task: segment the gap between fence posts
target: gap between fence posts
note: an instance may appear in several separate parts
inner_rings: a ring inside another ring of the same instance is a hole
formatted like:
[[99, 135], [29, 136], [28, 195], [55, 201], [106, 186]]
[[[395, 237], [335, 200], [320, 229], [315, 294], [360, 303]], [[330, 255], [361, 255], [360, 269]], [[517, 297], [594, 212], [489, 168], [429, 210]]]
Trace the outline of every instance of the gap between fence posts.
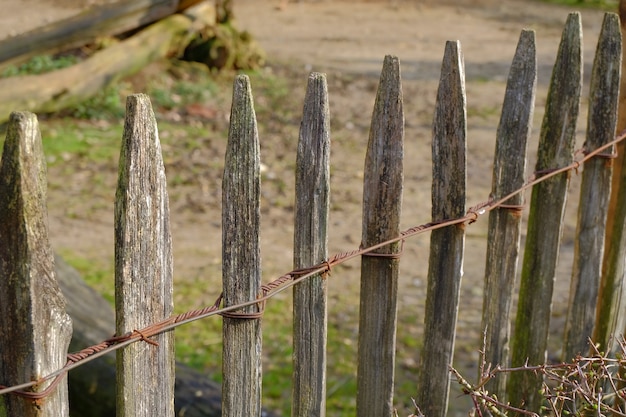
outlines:
[[[47, 193], [46, 164], [36, 115], [26, 112], [13, 112], [9, 119], [0, 168], [0, 318], [0, 382], [7, 385], [17, 384], [38, 379], [64, 366], [72, 332], [71, 320], [65, 309], [66, 303], [55, 277], [53, 253], [49, 244], [46, 201]], [[69, 415], [67, 376], [62, 374], [58, 378], [33, 387], [34, 393], [52, 389], [52, 394], [40, 400], [14, 395], [0, 397], [0, 415], [8, 417], [17, 416], [62, 417]]]
[[[506, 201], [507, 206], [498, 208], [489, 213], [482, 320], [481, 329], [484, 333], [483, 360], [486, 367], [499, 365], [507, 366], [509, 358], [510, 313], [520, 248], [521, 224], [521, 212], [525, 197], [520, 193]], [[499, 200], [522, 186], [526, 178], [526, 163], [527, 143], [531, 133], [533, 118], [537, 76], [535, 33], [531, 30], [522, 30], [509, 74], [499, 126], [498, 126], [494, 161], [492, 189], [490, 199]], [[495, 394], [499, 400], [505, 402], [506, 382], [506, 373], [499, 373], [485, 385], [485, 389], [489, 392]], [[480, 373], [487, 370], [479, 365], [479, 379], [483, 377]]]
[[[397, 302], [400, 241], [361, 256], [361, 273], [357, 384], [357, 413], [359, 417], [391, 416], [394, 410], [393, 401], [397, 314]], [[403, 183], [403, 156], [404, 122], [403, 102], [399, 58], [391, 56], [385, 56], [372, 117], [364, 170], [362, 248], [388, 240], [399, 234]]]
[[[296, 160], [294, 250], [294, 269], [306, 268], [320, 263], [328, 258], [328, 227], [330, 184], [330, 117], [326, 76], [319, 73], [312, 73], [309, 77], [305, 99]], [[293, 348], [293, 371], [292, 416], [314, 416], [325, 417], [326, 410], [327, 279], [325, 275], [319, 274], [293, 287]]]
[[[156, 122], [148, 96], [140, 93], [127, 98], [125, 123], [119, 165], [119, 174], [115, 205], [115, 283], [116, 331], [119, 336], [147, 326], [171, 316], [173, 309], [173, 280], [171, 239], [169, 221], [169, 206], [166, 188], [166, 180]], [[134, 417], [159, 415], [174, 416], [174, 332], [170, 331], [151, 337], [143, 343], [136, 343], [119, 350], [117, 354], [117, 415]]]
[[[234, 82], [230, 122], [223, 180], [222, 211], [222, 259], [223, 305], [226, 307], [256, 299], [261, 293], [261, 264], [259, 234], [260, 222], [260, 146], [249, 78], [245, 75], [238, 75]], [[262, 306], [252, 305], [227, 315], [223, 319], [223, 357], [222, 412], [224, 417], [261, 416], [261, 334], [261, 321], [254, 316]], [[254, 315], [246, 319], [247, 314]]]
[[[424, 325], [424, 344], [421, 355], [417, 394], [417, 404], [425, 415], [431, 417], [444, 417], [447, 411], [450, 382], [449, 368], [452, 364], [463, 263], [465, 232], [462, 224], [435, 230], [431, 233], [426, 306]], [[465, 213], [466, 187], [466, 138], [467, 126], [464, 64], [459, 40], [446, 43], [437, 97], [433, 129], [432, 157], [433, 161], [432, 208], [433, 221], [463, 217]]]
[[[512, 349], [512, 367], [522, 366], [526, 363], [534, 365], [545, 363], [552, 297], [562, 229], [562, 224], [570, 173], [564, 173], [538, 184], [533, 188], [521, 277], [519, 298]], [[535, 175], [544, 175], [542, 171], [557, 166], [566, 166], [572, 162], [576, 125], [579, 109], [582, 80], [581, 18], [579, 13], [570, 13], [566, 22], [553, 71], [544, 117], [542, 123]], [[540, 392], [543, 380], [542, 375], [529, 372], [517, 372], [510, 375], [508, 387], [509, 402], [516, 407], [523, 405], [525, 409], [539, 413], [543, 397]]]
[[[583, 170], [574, 254], [574, 261], [564, 339], [562, 360], [567, 363], [579, 355], [585, 355], [590, 351], [589, 340], [593, 335], [600, 280], [601, 280], [607, 217], [607, 208], [611, 191], [612, 159], [614, 147], [604, 153], [605, 157], [597, 157], [587, 162]], [[618, 100], [621, 70], [621, 39], [619, 19], [615, 13], [606, 13], [599, 38], [591, 78], [586, 140], [584, 147], [585, 152], [589, 152], [613, 140], [616, 132]], [[601, 317], [598, 325], [604, 327], [604, 323], [610, 323], [610, 317]], [[603, 336], [596, 341], [607, 347], [607, 341]]]

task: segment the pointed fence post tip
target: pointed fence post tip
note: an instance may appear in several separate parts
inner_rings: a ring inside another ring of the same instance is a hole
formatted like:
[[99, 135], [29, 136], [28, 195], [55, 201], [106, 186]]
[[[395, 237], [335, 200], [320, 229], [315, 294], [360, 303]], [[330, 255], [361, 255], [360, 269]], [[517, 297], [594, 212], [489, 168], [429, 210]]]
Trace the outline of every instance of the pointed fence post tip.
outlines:
[[[63, 367], [67, 360], [66, 356], [72, 332], [71, 320], [65, 309], [66, 303], [55, 276], [54, 259], [48, 236], [46, 196], [47, 192], [46, 166], [37, 119], [34, 114], [26, 112], [12, 112], [7, 128], [7, 135], [0, 165], [0, 318], [0, 382], [9, 386], [19, 384], [45, 376]], [[0, 410], [11, 416], [57, 416], [64, 417], [69, 415], [67, 381], [65, 377], [52, 393], [41, 401], [30, 401], [12, 394], [0, 397]], [[40, 392], [50, 386], [51, 381], [45, 381], [33, 391]]]

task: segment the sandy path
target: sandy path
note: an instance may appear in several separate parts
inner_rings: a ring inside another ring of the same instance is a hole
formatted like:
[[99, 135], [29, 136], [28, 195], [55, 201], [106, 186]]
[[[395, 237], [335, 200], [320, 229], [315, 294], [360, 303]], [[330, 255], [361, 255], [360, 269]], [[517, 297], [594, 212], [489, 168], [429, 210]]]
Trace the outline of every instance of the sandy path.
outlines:
[[[346, 1], [325, 1], [293, 3], [283, 10], [276, 8], [277, 1], [259, 2], [252, 0], [239, 0], [235, 5], [235, 15], [241, 27], [250, 31], [268, 53], [269, 59], [295, 60], [304, 63], [307, 68], [317, 71], [339, 70], [378, 75], [384, 54], [395, 54], [401, 59], [404, 79], [430, 79], [438, 77], [444, 45], [447, 40], [460, 40], [465, 57], [467, 79], [505, 79], [521, 29], [527, 28], [536, 30], [540, 83], [548, 82], [564, 21], [570, 9], [522, 0], [441, 2], [423, 1], [374, 1], [357, 3]], [[602, 20], [602, 13], [594, 10], [582, 10], [585, 61], [591, 64]]]

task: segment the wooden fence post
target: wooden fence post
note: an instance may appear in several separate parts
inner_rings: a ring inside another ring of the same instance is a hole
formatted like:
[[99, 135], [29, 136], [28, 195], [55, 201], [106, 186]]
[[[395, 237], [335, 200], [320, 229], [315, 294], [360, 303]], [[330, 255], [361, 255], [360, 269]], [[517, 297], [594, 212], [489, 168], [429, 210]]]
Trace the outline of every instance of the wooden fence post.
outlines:
[[[238, 75], [234, 82], [232, 106], [223, 180], [222, 211], [222, 228], [223, 296], [224, 308], [256, 299], [260, 292], [261, 276], [259, 235], [260, 219], [260, 151], [256, 120], [249, 78], [244, 75]], [[223, 373], [222, 412], [224, 417], [261, 416], [261, 320], [227, 315], [223, 320]], [[260, 307], [251, 305], [236, 312], [243, 314], [255, 314]]]
[[[611, 191], [612, 159], [597, 157], [585, 164], [582, 180], [575, 248], [574, 265], [571, 284], [569, 306], [565, 330], [564, 344], [562, 361], [570, 361], [578, 354], [585, 355], [589, 350], [588, 339], [593, 336], [593, 332], [602, 266], [607, 207]], [[611, 13], [606, 13], [599, 39], [591, 77], [589, 108], [585, 151], [590, 152], [612, 140], [615, 135], [617, 119], [617, 110], [621, 70], [621, 37], [618, 15]], [[618, 313], [607, 317], [599, 316], [598, 326], [603, 328], [598, 334], [608, 335], [605, 330]], [[607, 346], [605, 336], [596, 341]], [[614, 149], [608, 149], [605, 154], [611, 155]], [[609, 300], [614, 296], [606, 294]]]
[[[626, 331], [626, 319], [623, 314], [626, 292], [625, 275], [626, 261], [623, 255], [626, 245], [626, 191], [626, 142], [623, 141], [616, 146], [618, 155], [613, 176], [609, 213], [606, 224], [606, 250], [604, 255], [596, 318], [593, 339], [594, 343], [598, 343], [601, 351], [614, 353], [620, 351], [618, 338], [624, 335]], [[622, 130], [626, 129], [626, 80], [622, 80], [621, 84], [619, 108], [620, 114], [617, 123], [617, 129]], [[626, 1], [622, 0], [620, 4], [620, 18], [623, 19], [622, 26], [626, 28]], [[622, 61], [622, 71], [626, 64]]]
[[[594, 331], [593, 342], [599, 344], [600, 351], [614, 351], [618, 348], [616, 340], [612, 339], [614, 330], [608, 328], [606, 324], [601, 324], [600, 317], [612, 316], [611, 310], [618, 310], [624, 307], [615, 306], [616, 299], [610, 300], [614, 294], [623, 301], [625, 294], [621, 293], [626, 290], [624, 268], [625, 258], [619, 255], [623, 253], [626, 247], [626, 197], [626, 141], [621, 141], [616, 146], [617, 157], [615, 158], [611, 184], [611, 195], [609, 203], [606, 225], [605, 248], [598, 302], [598, 310]], [[619, 135], [626, 130], [626, 79], [620, 83], [620, 91], [616, 131]], [[619, 14], [622, 38], [626, 38], [626, 0], [619, 0]], [[626, 74], [626, 42], [622, 42], [622, 74]], [[616, 330], [620, 332], [626, 332], [623, 327]], [[615, 292], [619, 289], [619, 295]]]
[[[46, 197], [47, 191], [46, 167], [37, 119], [33, 113], [15, 112], [10, 115], [0, 169], [0, 318], [0, 383], [4, 385], [14, 385], [38, 379], [64, 366], [72, 331], [71, 319], [65, 312], [65, 301], [54, 274], [54, 260], [48, 237]], [[42, 417], [69, 416], [67, 379], [64, 374], [60, 383], [47, 397], [37, 401], [16, 396], [12, 394], [0, 397], [0, 415], [9, 417], [34, 416]], [[54, 381], [47, 381], [32, 389], [40, 393]]]
[[[119, 336], [140, 329], [170, 316], [173, 312], [172, 255], [169, 215], [169, 205], [166, 187], [166, 180], [156, 122], [148, 96], [139, 94], [127, 97], [126, 116], [119, 165], [119, 175], [115, 206], [115, 283], [116, 331]], [[156, 345], [145, 342], [138, 342], [117, 351], [117, 415], [138, 417], [159, 415], [174, 416], [174, 333], [170, 331], [150, 338]]]
[[[512, 366], [521, 366], [527, 363], [533, 365], [545, 363], [552, 298], [567, 190], [569, 181], [569, 173], [564, 173], [536, 185], [532, 191], [518, 305], [512, 349]], [[547, 170], [568, 165], [572, 162], [574, 142], [582, 84], [581, 18], [579, 13], [571, 13], [566, 22], [553, 71], [541, 132], [535, 175], [539, 177]], [[541, 374], [529, 372], [515, 372], [510, 375], [508, 387], [509, 400], [513, 406], [521, 406], [530, 411], [539, 412], [543, 397], [540, 393], [543, 379]]]
[[[484, 359], [486, 364], [507, 366], [509, 358], [510, 313], [519, 254], [521, 229], [521, 209], [524, 202], [523, 194], [517, 194], [506, 202], [508, 207], [501, 207], [489, 212], [489, 221], [483, 302], [482, 330], [485, 334]], [[531, 134], [537, 77], [537, 69], [535, 39], [535, 31], [523, 30], [521, 34], [509, 74], [498, 131], [494, 161], [492, 192], [490, 197], [497, 200], [502, 198], [521, 187], [525, 181], [527, 142]], [[500, 401], [505, 401], [506, 381], [506, 374], [500, 373], [486, 385], [487, 391], [495, 394]]]
[[[400, 243], [395, 243], [362, 256], [361, 266], [360, 308], [357, 383], [357, 413], [358, 417], [373, 416], [391, 416], [393, 412], [393, 395], [396, 337], [398, 280]], [[385, 56], [372, 117], [364, 171], [362, 247], [367, 247], [398, 236], [400, 219], [403, 183], [403, 153], [404, 123], [403, 102], [400, 73], [400, 64], [397, 57]]]
[[[417, 404], [425, 415], [432, 417], [445, 417], [447, 410], [450, 381], [449, 368], [452, 364], [463, 264], [465, 232], [462, 224], [435, 230], [431, 233], [423, 350], [420, 359], [420, 373], [418, 381]], [[466, 103], [464, 65], [459, 41], [447, 41], [445, 49], [434, 117], [432, 153], [433, 159], [432, 210], [433, 222], [465, 216], [466, 184]]]
[[[305, 100], [297, 156], [295, 189], [296, 187], [294, 242], [294, 268], [299, 269], [318, 264], [327, 258], [328, 224], [330, 184], [330, 118], [326, 78], [324, 74], [312, 73], [309, 78]], [[326, 394], [327, 293], [326, 276], [318, 275], [296, 285], [293, 290], [294, 301], [293, 334], [293, 383], [292, 416], [325, 416]]]

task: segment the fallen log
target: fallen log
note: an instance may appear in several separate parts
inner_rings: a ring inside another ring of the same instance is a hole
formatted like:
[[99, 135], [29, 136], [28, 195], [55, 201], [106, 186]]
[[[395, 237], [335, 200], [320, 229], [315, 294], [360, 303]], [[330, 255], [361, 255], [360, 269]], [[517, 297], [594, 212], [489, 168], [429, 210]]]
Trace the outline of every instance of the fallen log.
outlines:
[[[115, 328], [115, 318], [113, 309], [102, 296], [86, 284], [77, 271], [66, 263], [61, 257], [55, 256], [56, 275], [63, 293], [67, 301], [67, 312], [72, 319], [74, 331], [69, 351], [77, 351], [100, 342], [112, 336]], [[69, 371], [70, 416], [75, 417], [115, 417], [115, 353], [113, 352]], [[221, 387], [215, 382], [210, 380], [203, 374], [181, 363], [176, 363], [175, 408], [177, 416], [194, 417], [221, 417]], [[272, 413], [264, 411], [263, 416], [272, 417]]]
[[19, 76], [0, 79], [0, 123], [5, 122], [12, 111], [17, 110], [38, 113], [51, 113], [78, 104], [119, 79], [137, 72], [149, 63], [168, 56], [180, 55], [192, 38], [202, 29], [213, 25], [215, 20], [215, 8], [209, 4], [204, 2], [192, 7], [181, 14], [174, 14], [148, 27], [131, 37], [94, 54], [85, 60], [73, 66], [40, 75]]
[[91, 43], [99, 37], [115, 36], [147, 25], [194, 5], [203, 0], [140, 0], [128, 1], [124, 0], [113, 3], [92, 7], [76, 15], [10, 38], [0, 41], [0, 66], [19, 63], [37, 55], [46, 54], [52, 54]]

